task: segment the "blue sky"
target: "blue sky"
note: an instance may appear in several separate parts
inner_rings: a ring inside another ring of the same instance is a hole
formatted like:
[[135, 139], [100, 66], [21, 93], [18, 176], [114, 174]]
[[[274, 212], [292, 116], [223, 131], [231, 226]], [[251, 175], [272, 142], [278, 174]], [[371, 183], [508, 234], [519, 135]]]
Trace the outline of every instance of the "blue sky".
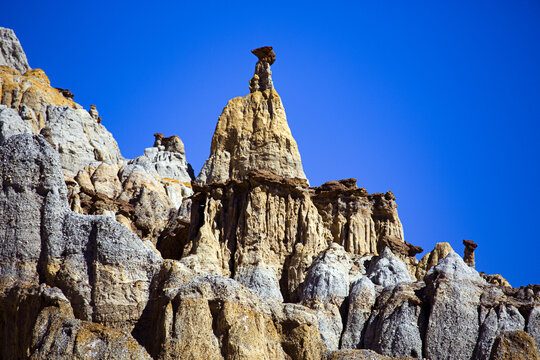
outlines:
[[540, 5], [539, 1], [369, 2], [207, 2], [48, 2], [9, 1], [1, 5], [0, 26], [14, 28], [33, 67], [45, 69], [54, 86], [71, 89], [80, 105], [96, 104], [106, 127], [113, 133], [124, 156], [131, 159], [153, 144], [153, 133], [178, 134], [185, 142], [188, 159], [197, 173], [209, 154], [211, 138], [219, 114], [230, 98], [246, 95], [256, 60], [249, 49], [272, 44], [278, 57], [272, 68], [274, 84], [284, 103], [291, 129], [298, 143], [306, 174], [313, 186], [331, 180], [354, 177], [370, 192], [394, 191], [407, 241], [430, 251], [437, 242], [448, 242], [462, 255], [462, 239], [471, 239], [480, 244], [476, 251], [477, 269], [489, 273], [500, 273], [516, 286], [540, 282], [539, 195], [540, 173], [538, 135], [540, 116]]

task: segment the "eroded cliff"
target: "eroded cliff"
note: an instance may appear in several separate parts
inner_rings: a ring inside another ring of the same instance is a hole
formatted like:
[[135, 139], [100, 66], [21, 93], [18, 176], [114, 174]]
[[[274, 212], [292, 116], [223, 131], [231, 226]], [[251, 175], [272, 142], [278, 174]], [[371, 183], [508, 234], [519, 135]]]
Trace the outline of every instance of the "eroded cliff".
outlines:
[[414, 256], [423, 250], [406, 242], [393, 193], [371, 194], [356, 185], [356, 179], [330, 181], [318, 187], [310, 187], [303, 172], [299, 152], [289, 128], [281, 101], [273, 86], [270, 66], [277, 57], [270, 46], [253, 50], [258, 59], [248, 96], [231, 100], [218, 120], [210, 156], [196, 181], [187, 160], [182, 140], [156, 133], [154, 145], [133, 161], [122, 158], [112, 135], [105, 129], [95, 105], [87, 111], [73, 101], [73, 94], [64, 89], [52, 88], [43, 70], [30, 70], [13, 34], [0, 48], [14, 49], [0, 68], [1, 97], [0, 123], [0, 358], [231, 359], [386, 359], [394, 358], [467, 359], [537, 358], [540, 341], [540, 286], [513, 288], [499, 275], [479, 274], [474, 268], [474, 243], [469, 241], [464, 261], [448, 244], [439, 244], [418, 262]]

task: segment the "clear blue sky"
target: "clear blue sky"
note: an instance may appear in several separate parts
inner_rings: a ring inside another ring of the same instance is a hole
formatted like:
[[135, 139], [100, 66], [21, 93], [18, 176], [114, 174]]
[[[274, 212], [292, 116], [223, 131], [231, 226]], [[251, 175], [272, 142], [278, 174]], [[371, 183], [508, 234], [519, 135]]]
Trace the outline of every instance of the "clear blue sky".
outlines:
[[273, 81], [285, 104], [290, 126], [300, 148], [305, 171], [313, 186], [331, 180], [353, 177], [370, 192], [394, 191], [407, 240], [430, 251], [436, 242], [448, 242], [462, 255], [464, 237], [480, 244], [476, 252], [477, 270], [504, 275], [514, 286], [540, 282], [539, 144], [538, 139], [540, 115], [540, 1], [524, 1], [380, 2], [307, 2], [253, 1], [241, 3], [156, 1], [152, 2], [33, 2], [4, 0], [0, 14], [0, 26], [13, 28], [21, 41], [32, 67], [45, 69], [54, 86], [72, 89], [76, 101], [86, 107], [96, 103], [106, 127], [113, 133], [125, 158], [134, 158], [154, 143], [152, 133], [178, 134], [185, 142], [188, 159], [197, 173], [209, 153], [211, 138], [219, 114], [230, 98], [246, 95], [256, 59], [248, 50], [265, 45], [273, 45], [278, 56], [273, 68]]

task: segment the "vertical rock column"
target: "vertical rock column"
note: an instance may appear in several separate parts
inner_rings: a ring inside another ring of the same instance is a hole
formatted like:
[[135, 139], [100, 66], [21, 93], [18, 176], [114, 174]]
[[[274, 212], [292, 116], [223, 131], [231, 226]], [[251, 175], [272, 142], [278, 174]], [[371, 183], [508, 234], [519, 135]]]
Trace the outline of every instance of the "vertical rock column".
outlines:
[[255, 69], [255, 73], [253, 77], [250, 81], [250, 92], [252, 93], [258, 91], [270, 90], [274, 89], [273, 84], [271, 77], [272, 72], [270, 66], [275, 62], [276, 56], [271, 46], [265, 46], [252, 50], [252, 53], [257, 56], [259, 60], [256, 65]]

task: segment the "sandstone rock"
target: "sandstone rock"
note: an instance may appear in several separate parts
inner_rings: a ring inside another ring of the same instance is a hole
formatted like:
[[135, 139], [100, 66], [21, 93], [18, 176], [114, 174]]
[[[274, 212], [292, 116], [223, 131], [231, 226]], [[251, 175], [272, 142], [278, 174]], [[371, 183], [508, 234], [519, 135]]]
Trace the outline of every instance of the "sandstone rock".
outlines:
[[500, 286], [509, 287], [511, 287], [510, 283], [503, 277], [499, 274], [486, 274], [480, 271], [480, 275], [486, 282]]
[[13, 68], [22, 73], [23, 73], [31, 69], [30, 68], [26, 56], [13, 30], [1, 27], [0, 28], [0, 65], [4, 65]]
[[464, 247], [465, 245], [464, 256], [464, 260], [466, 264], [473, 268], [475, 267], [474, 251], [478, 245], [474, 241], [470, 240], [465, 240], [464, 238], [463, 243]]
[[24, 119], [30, 123], [34, 134], [38, 134], [42, 128], [46, 126], [47, 110], [48, 106], [68, 106], [72, 108], [82, 109], [82, 107], [65, 97], [56, 89], [51, 87], [48, 78], [42, 70], [36, 69], [29, 71], [22, 75], [16, 70], [9, 67], [0, 65], [0, 95], [2, 104], [14, 109], [19, 112]]
[[[93, 119], [97, 121], [99, 117], [99, 111], [98, 113], [96, 105], [91, 104], [91, 109], [88, 111], [90, 115]], [[65, 96], [65, 95], [63, 92], [62, 94]]]
[[309, 310], [298, 305], [264, 301], [254, 293], [233, 280], [219, 276], [194, 276], [182, 265], [173, 261], [169, 261], [164, 264], [161, 276], [156, 285], [155, 293], [159, 294], [149, 310], [150, 317], [153, 321], [150, 329], [146, 329], [146, 338], [138, 339], [147, 346], [152, 356], [162, 359], [178, 358], [187, 359], [211, 358], [278, 359], [320, 359], [323, 355], [323, 349], [317, 329], [318, 325], [315, 317]]
[[[369, 195], [350, 181], [346, 183], [344, 192], [325, 188], [308, 188], [304, 182], [298, 179], [284, 178], [262, 171], [248, 172], [249, 180], [231, 180], [224, 184], [210, 184], [203, 186], [195, 186], [195, 194], [192, 199], [192, 216], [190, 233], [182, 251], [182, 261], [198, 271], [212, 272], [228, 276], [237, 268], [263, 263], [273, 268], [279, 281], [282, 294], [286, 301], [299, 301], [302, 291], [301, 286], [313, 258], [333, 242], [342, 245], [356, 256], [371, 256], [376, 254], [379, 243], [390, 236], [402, 234], [402, 229], [393, 200], [386, 200], [382, 194]], [[357, 264], [358, 271], [364, 265]]]
[[32, 338], [32, 343], [29, 359], [51, 359], [64, 358], [77, 359], [100, 358], [129, 359], [151, 359], [147, 352], [130, 335], [119, 330], [114, 330], [99, 324], [74, 319], [71, 314], [64, 314], [58, 307], [50, 306], [41, 311], [37, 319]]
[[347, 319], [341, 341], [341, 348], [346, 349], [357, 349], [363, 347], [362, 340], [364, 338], [367, 322], [372, 312], [372, 308], [375, 304], [376, 296], [377, 294], [373, 283], [367, 277], [363, 277], [352, 284], [348, 302], [349, 300], [349, 305]]
[[385, 248], [380, 256], [373, 258], [371, 263], [367, 271], [367, 275], [373, 283], [384, 287], [393, 286], [399, 283], [412, 281], [407, 268], [405, 264], [391, 252], [389, 248]]
[[276, 91], [272, 89], [261, 91], [256, 91], [244, 97], [240, 97], [230, 100], [220, 116], [212, 139], [211, 152], [200, 173], [196, 180], [200, 184], [219, 182], [224, 182], [229, 179], [246, 179], [249, 170], [266, 170], [284, 177], [306, 179], [297, 145], [288, 126], [284, 108], [280, 98]]
[[416, 279], [422, 281], [427, 271], [431, 268], [436, 265], [451, 252], [453, 252], [453, 250], [449, 243], [444, 242], [442, 243], [437, 243], [432, 251], [426, 254], [419, 262], [417, 266], [416, 273]]
[[535, 360], [540, 359], [539, 353], [532, 338], [527, 333], [517, 330], [519, 331], [510, 331], [503, 333], [496, 338], [489, 359], [492, 360]]
[[273, 88], [273, 83], [271, 77], [272, 72], [270, 66], [274, 63], [275, 59], [275, 54], [271, 46], [267, 46], [252, 50], [252, 53], [257, 56], [259, 60], [256, 64], [254, 77], [249, 82], [250, 93], [251, 92], [270, 90], [274, 89]]
[[333, 351], [328, 353], [327, 360], [386, 360], [405, 359], [403, 358], [390, 357], [381, 355], [374, 351], [362, 349], [363, 350], [345, 350]]

